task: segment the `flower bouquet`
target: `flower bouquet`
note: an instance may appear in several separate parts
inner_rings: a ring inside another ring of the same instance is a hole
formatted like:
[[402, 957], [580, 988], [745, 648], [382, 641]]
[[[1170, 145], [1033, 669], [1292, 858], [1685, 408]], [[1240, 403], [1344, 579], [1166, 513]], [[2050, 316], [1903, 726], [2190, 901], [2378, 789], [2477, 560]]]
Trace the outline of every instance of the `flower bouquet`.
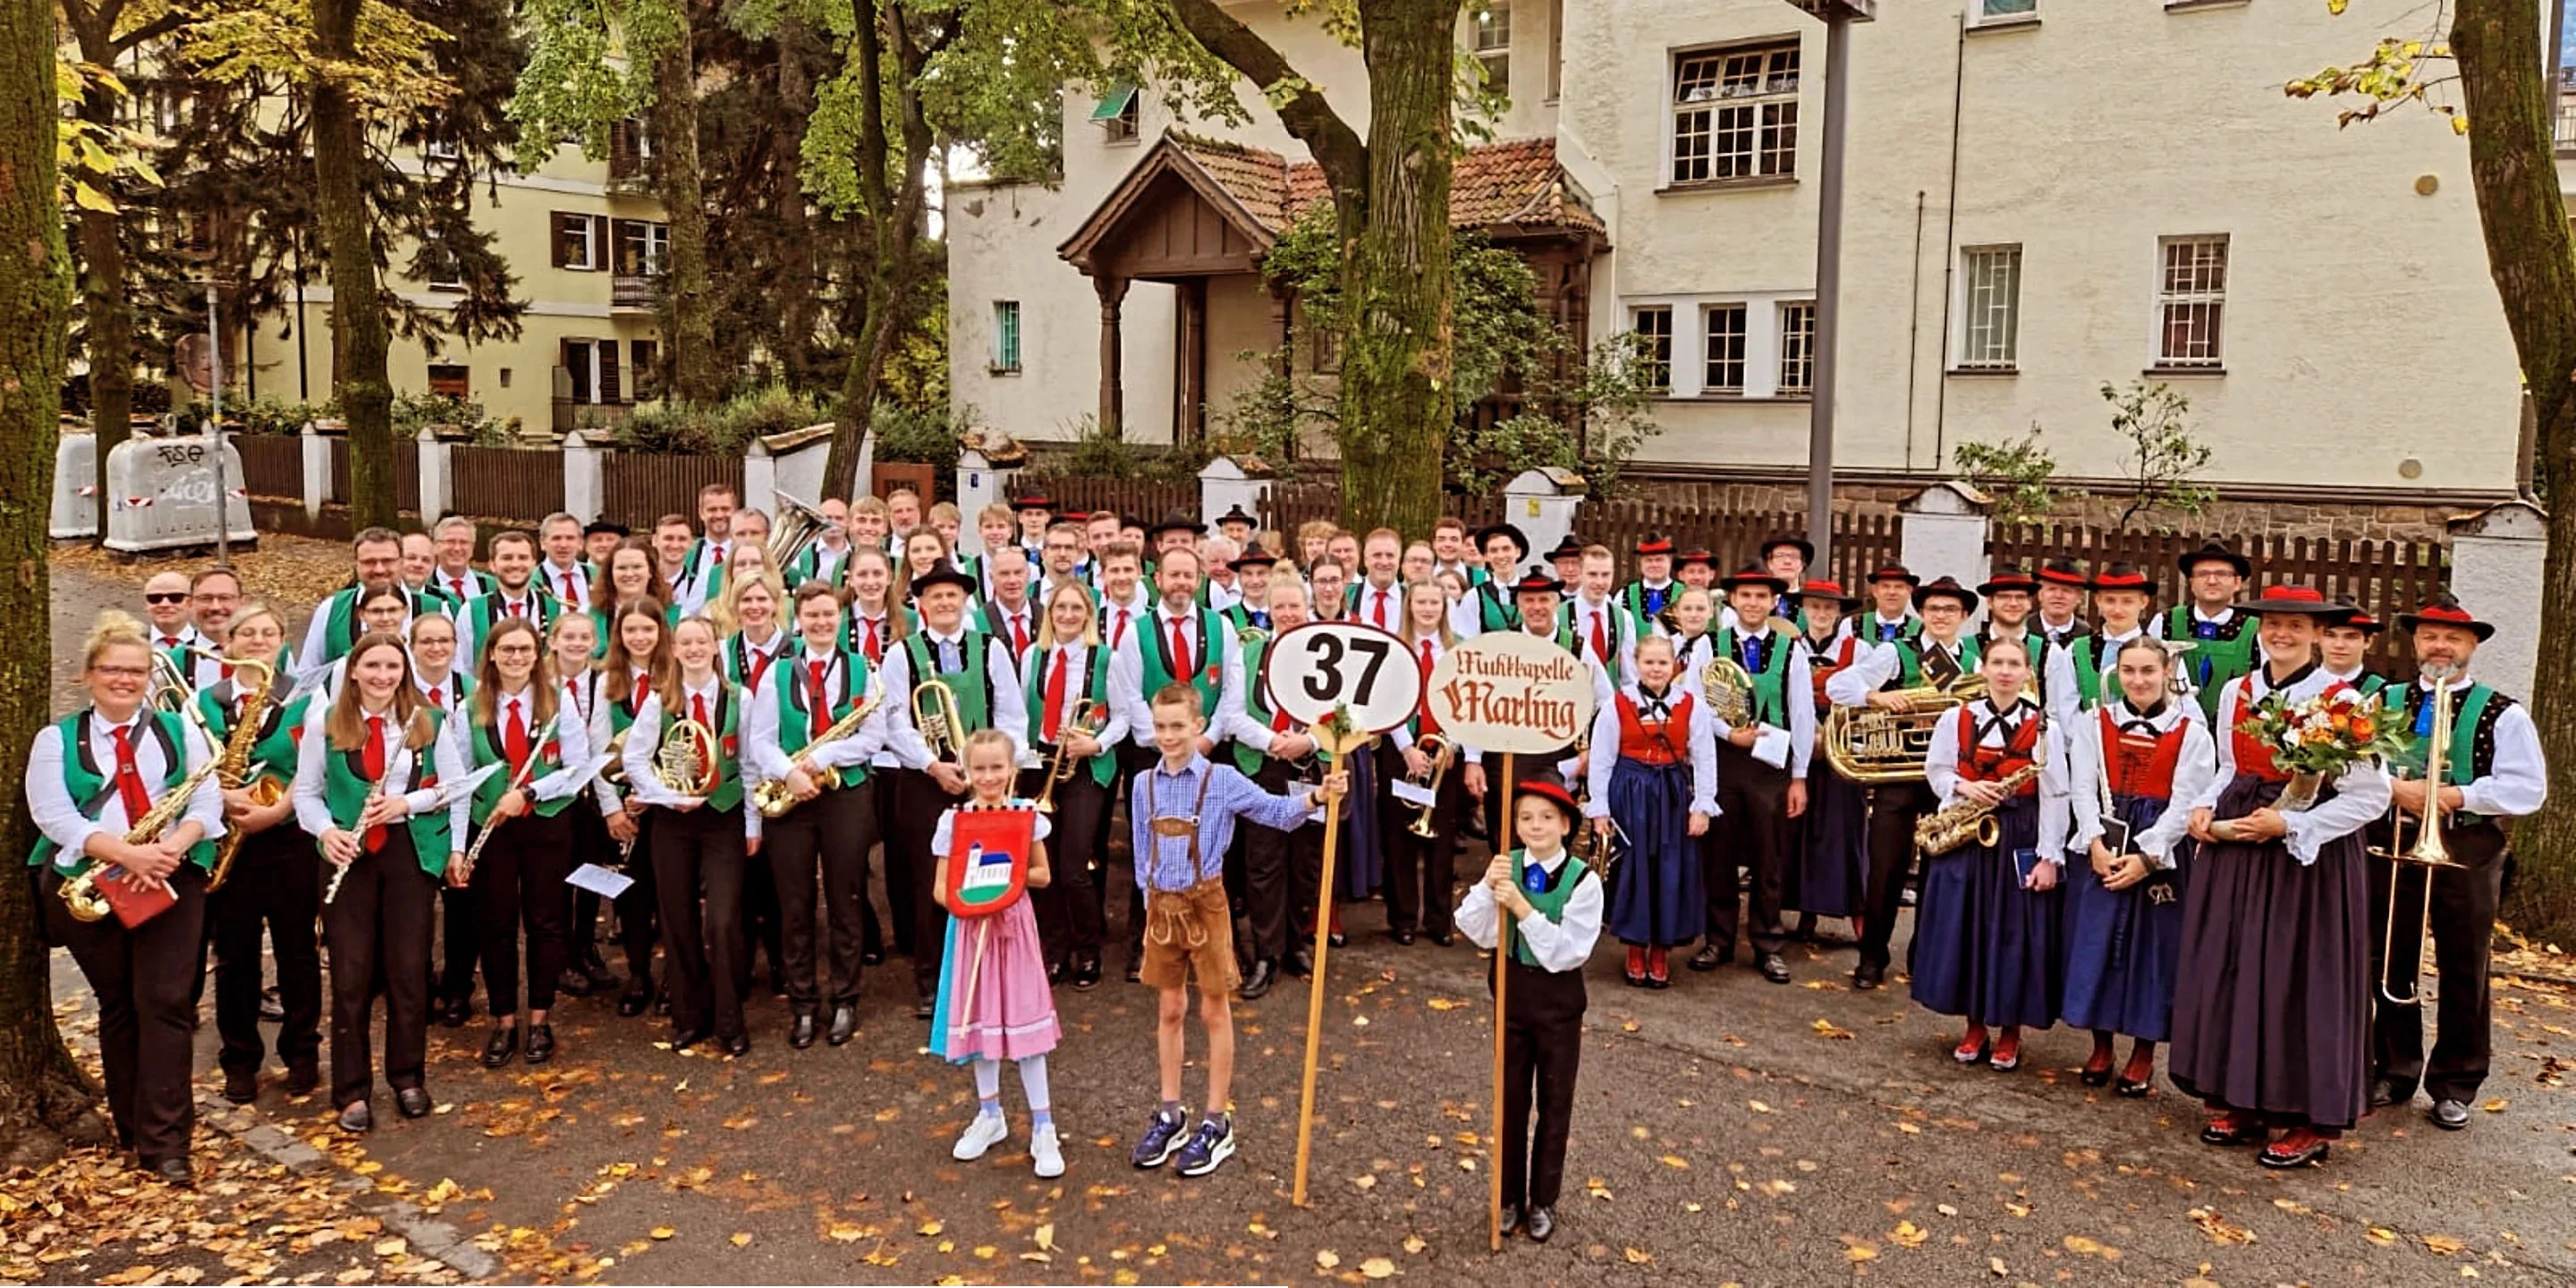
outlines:
[[2263, 701], [2238, 726], [2270, 750], [2275, 765], [2291, 775], [2273, 808], [2284, 813], [2304, 811], [2315, 804], [2324, 786], [2353, 765], [2393, 754], [2401, 745], [2397, 730], [2384, 721], [2378, 703], [2349, 686], [2340, 686], [2314, 698], [2294, 704], [2278, 694]]

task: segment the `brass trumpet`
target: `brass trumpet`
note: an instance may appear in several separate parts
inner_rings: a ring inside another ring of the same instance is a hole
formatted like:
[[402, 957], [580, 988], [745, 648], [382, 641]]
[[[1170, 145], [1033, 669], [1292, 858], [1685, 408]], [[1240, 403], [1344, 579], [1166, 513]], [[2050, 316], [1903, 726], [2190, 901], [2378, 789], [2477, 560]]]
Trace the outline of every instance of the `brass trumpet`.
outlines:
[[2406, 996], [2395, 995], [2392, 985], [2399, 966], [2393, 955], [2398, 883], [2408, 863], [2426, 868], [2423, 931], [2418, 941], [2419, 961], [2408, 966], [2420, 967], [2421, 944], [2431, 938], [2431, 869], [2461, 869], [2467, 866], [2451, 856], [2442, 831], [2438, 796], [2447, 770], [2447, 759], [2455, 718], [2452, 682], [2458, 673], [2455, 667], [2437, 663], [2424, 666], [2421, 674], [2434, 682], [2432, 726], [2426, 739], [2422, 780], [2427, 786], [2426, 809], [2418, 821], [2412, 843], [2406, 843], [2405, 812], [2392, 803], [2389, 816], [2389, 845], [2370, 849], [2371, 856], [2391, 861], [2387, 925], [2384, 931], [2380, 994], [2390, 1005], [2420, 1006], [2420, 989], [2412, 987]]
[[[1080, 766], [1080, 761], [1073, 757], [1060, 739], [1050, 763], [1045, 785], [1035, 807], [1039, 813], [1054, 813], [1053, 796], [1058, 784], [1070, 779]], [[1096, 725], [1091, 722], [1096, 717], [1105, 717], [1105, 705], [1086, 698], [1077, 700], [1072, 711], [1067, 731], [1077, 730], [1088, 735], [1095, 735], [1107, 724], [1104, 718]], [[940, 686], [940, 692], [946, 693], [944, 686]]]
[[924, 677], [915, 679], [910, 699], [910, 711], [913, 722], [934, 762], [946, 761], [962, 767], [965, 729], [963, 716], [954, 694], [943, 684], [934, 679]]
[[1434, 822], [1437, 805], [1437, 796], [1452, 760], [1453, 741], [1437, 732], [1422, 736], [1414, 746], [1434, 762], [1427, 786], [1434, 800], [1420, 807], [1417, 819], [1405, 829], [1412, 835], [1424, 839], [1436, 839], [1438, 832]]

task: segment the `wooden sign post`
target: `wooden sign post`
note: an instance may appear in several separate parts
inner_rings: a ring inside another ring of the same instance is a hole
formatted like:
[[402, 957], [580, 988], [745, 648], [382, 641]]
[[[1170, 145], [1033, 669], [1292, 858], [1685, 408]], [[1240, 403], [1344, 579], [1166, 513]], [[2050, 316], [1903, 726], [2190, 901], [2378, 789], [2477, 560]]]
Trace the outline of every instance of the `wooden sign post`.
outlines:
[[[1444, 732], [1464, 745], [1502, 754], [1499, 853], [1509, 854], [1514, 826], [1513, 796], [1518, 754], [1552, 753], [1571, 745], [1590, 722], [1597, 697], [1588, 665], [1550, 640], [1516, 630], [1481, 634], [1450, 649], [1431, 673], [1423, 699]], [[1496, 1252], [1501, 1248], [1502, 1150], [1520, 1145], [1503, 1139], [1508, 964], [1512, 951], [1512, 923], [1498, 911], [1494, 964], [1494, 1033], [1489, 1194], [1489, 1245]]]
[[[1420, 707], [1424, 676], [1399, 638], [1384, 630], [1356, 623], [1314, 622], [1279, 633], [1267, 646], [1261, 682], [1271, 708], [1307, 726], [1320, 752], [1329, 755], [1334, 769], [1346, 769], [1349, 756], [1366, 751], [1378, 734], [1408, 721]], [[1328, 963], [1330, 915], [1340, 819], [1340, 795], [1327, 794], [1320, 885], [1291, 1203], [1306, 1207], [1312, 1119]]]

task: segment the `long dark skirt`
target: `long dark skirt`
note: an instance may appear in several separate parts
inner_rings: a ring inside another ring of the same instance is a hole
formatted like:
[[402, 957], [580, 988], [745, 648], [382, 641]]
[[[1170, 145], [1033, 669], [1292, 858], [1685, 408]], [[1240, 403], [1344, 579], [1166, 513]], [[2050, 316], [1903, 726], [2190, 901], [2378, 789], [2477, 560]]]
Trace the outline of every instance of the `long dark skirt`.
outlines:
[[1385, 865], [1379, 815], [1380, 805], [1379, 774], [1375, 755], [1366, 748], [1348, 757], [1352, 786], [1340, 810], [1341, 835], [1336, 854], [1335, 898], [1347, 901], [1366, 900], [1376, 893], [1384, 879]]
[[[2314, 864], [2301, 866], [2280, 842], [2202, 846], [2186, 889], [2169, 1074], [2176, 1086], [2214, 1106], [2259, 1112], [2278, 1124], [2340, 1129], [2354, 1124], [2365, 1109], [2369, 1031], [2368, 896], [2362, 837], [2358, 832], [2323, 845]], [[2277, 798], [2282, 786], [2241, 774], [2223, 791], [2213, 816], [2220, 821], [2241, 817]]]
[[[2121, 891], [2106, 890], [2085, 853], [2070, 853], [2065, 869], [2066, 969], [2063, 1016], [2071, 1026], [2162, 1042], [2171, 1036], [2173, 999], [2182, 939], [2184, 890], [2194, 843], [2185, 840], [2175, 845], [2176, 868]], [[2153, 825], [2168, 807], [2165, 799], [2125, 796], [2117, 799], [2117, 816], [2139, 832]]]
[[2062, 990], [2059, 893], [2024, 890], [2013, 853], [2037, 845], [2038, 802], [2035, 794], [2013, 797], [1993, 815], [2001, 828], [1997, 847], [1971, 845], [1927, 860], [1909, 955], [1913, 1000], [1933, 1011], [1992, 1025], [2046, 1027], [2055, 1022]]
[[1688, 835], [1692, 767], [1685, 761], [1657, 767], [1624, 758], [1616, 763], [1607, 794], [1609, 813], [1627, 838], [1620, 843], [1611, 893], [1610, 930], [1624, 944], [1667, 947], [1697, 938], [1706, 920], [1698, 841]]
[[1799, 822], [1795, 861], [1791, 865], [1784, 906], [1816, 916], [1856, 917], [1864, 910], [1867, 867], [1867, 804], [1865, 788], [1838, 775], [1819, 755], [1811, 765], [1808, 780], [1809, 808]]

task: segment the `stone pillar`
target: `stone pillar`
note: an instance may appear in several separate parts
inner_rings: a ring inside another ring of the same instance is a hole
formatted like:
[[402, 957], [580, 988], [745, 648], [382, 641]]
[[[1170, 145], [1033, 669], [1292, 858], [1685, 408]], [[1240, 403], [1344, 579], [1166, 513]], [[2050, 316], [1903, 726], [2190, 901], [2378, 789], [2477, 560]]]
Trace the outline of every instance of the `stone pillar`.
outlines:
[[1901, 507], [1901, 562], [1927, 582], [1945, 574], [1972, 588], [1988, 579], [1990, 563], [1987, 545], [1989, 497], [1954, 481], [1932, 485]]
[[771, 516], [774, 526], [778, 480], [777, 461], [764, 441], [754, 436], [744, 451], [744, 495], [741, 500], [742, 506], [759, 509]]
[[961, 450], [955, 470], [955, 499], [962, 518], [960, 542], [962, 551], [979, 557], [985, 553], [977, 526], [977, 516], [985, 505], [997, 503], [1008, 504], [1012, 498], [1019, 467], [996, 468], [980, 449], [967, 448]]
[[1213, 528], [1220, 516], [1237, 507], [1256, 518], [1255, 528], [1264, 526], [1259, 520], [1272, 486], [1273, 470], [1256, 458], [1219, 455], [1199, 473], [1201, 485], [1200, 519]]
[[1526, 534], [1531, 546], [1526, 557], [1531, 564], [1541, 564], [1545, 554], [1574, 530], [1578, 510], [1588, 488], [1581, 474], [1551, 466], [1525, 471], [1506, 484], [1504, 518]]
[[321, 434], [316, 422], [307, 422], [302, 431], [300, 442], [302, 462], [302, 496], [308, 519], [318, 519], [330, 492], [330, 455], [328, 442]]
[[1123, 419], [1123, 392], [1121, 319], [1123, 300], [1129, 285], [1128, 278], [1101, 275], [1093, 280], [1101, 305], [1100, 370], [1098, 432], [1113, 439], [1120, 436]]
[[452, 462], [450, 446], [438, 438], [430, 428], [424, 427], [417, 433], [418, 513], [425, 526], [453, 510]]
[[[2471, 613], [2498, 626], [2497, 635], [2479, 647], [2474, 675], [2509, 695], [2528, 702], [2535, 673], [2542, 604], [2543, 565], [2547, 546], [2546, 515], [2529, 503], [2516, 500], [2453, 519], [2448, 525], [2452, 540], [2451, 590]], [[2411, 611], [2416, 605], [2390, 605], [2387, 612]]]
[[577, 429], [566, 433], [561, 444], [564, 463], [564, 510], [587, 523], [598, 520], [604, 508], [604, 465], [608, 450], [591, 444], [583, 432]]

